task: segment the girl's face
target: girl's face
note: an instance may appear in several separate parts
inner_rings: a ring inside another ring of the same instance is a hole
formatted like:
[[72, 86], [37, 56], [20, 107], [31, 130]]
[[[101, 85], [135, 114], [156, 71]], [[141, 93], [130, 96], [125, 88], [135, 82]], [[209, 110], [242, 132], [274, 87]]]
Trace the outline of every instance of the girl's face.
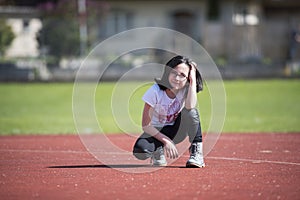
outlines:
[[190, 70], [188, 65], [184, 63], [178, 64], [175, 68], [171, 69], [169, 76], [169, 82], [172, 88], [172, 89], [179, 90], [183, 88], [186, 84], [188, 80], [189, 70]]

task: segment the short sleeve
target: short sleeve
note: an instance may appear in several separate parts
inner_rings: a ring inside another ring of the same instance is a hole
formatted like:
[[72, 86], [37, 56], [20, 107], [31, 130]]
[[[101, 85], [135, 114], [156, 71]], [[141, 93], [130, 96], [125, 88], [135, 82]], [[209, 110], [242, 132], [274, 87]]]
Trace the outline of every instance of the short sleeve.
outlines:
[[148, 89], [145, 93], [142, 98], [143, 101], [148, 104], [152, 107], [154, 107], [155, 104], [157, 104], [158, 91], [160, 90], [159, 86], [156, 84], [153, 85], [153, 86]]

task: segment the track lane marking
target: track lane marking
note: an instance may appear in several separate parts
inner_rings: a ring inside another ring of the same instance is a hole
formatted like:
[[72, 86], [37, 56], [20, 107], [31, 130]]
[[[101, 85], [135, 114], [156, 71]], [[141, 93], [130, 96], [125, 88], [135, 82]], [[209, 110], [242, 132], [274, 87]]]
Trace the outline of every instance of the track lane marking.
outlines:
[[[233, 161], [237, 161], [250, 162], [254, 164], [265, 163], [275, 164], [292, 165], [300, 166], [300, 163], [295, 162], [277, 161], [264, 160], [252, 159], [241, 158], [227, 157], [220, 157], [210, 156], [206, 156], [205, 159], [222, 160]], [[0, 152], [10, 152], [29, 153], [62, 153], [81, 154], [90, 154], [90, 152], [86, 151], [63, 150], [28, 150], [8, 149], [0, 149]], [[116, 152], [106, 152], [100, 151], [102, 152], [92, 152], [95, 153], [101, 153], [109, 155], [113, 155], [117, 154], [122, 155], [133, 155], [131, 154], [133, 153], [124, 151], [124, 153]], [[190, 157], [185, 155], [184, 155], [180, 157]]]

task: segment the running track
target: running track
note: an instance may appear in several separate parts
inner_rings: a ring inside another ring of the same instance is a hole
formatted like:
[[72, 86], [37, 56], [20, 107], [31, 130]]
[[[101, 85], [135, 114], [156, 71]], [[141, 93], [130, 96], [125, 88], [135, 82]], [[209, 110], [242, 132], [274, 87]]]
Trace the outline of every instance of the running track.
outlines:
[[[184, 168], [185, 162], [188, 158], [187, 152], [168, 167], [154, 169], [143, 162], [139, 165], [132, 165], [121, 162], [110, 167], [101, 163], [88, 152], [77, 135], [55, 136], [0, 136], [0, 196], [2, 200], [17, 199], [47, 199], [51, 200], [68, 199], [76, 200], [91, 199], [178, 199], [299, 199], [300, 193], [300, 134], [295, 133], [275, 134], [270, 133], [266, 134], [222, 134], [212, 151], [205, 157], [206, 169], [190, 169]], [[135, 138], [122, 135], [110, 135], [109, 139], [117, 145], [129, 151], [132, 147]], [[141, 169], [153, 170], [146, 173], [130, 173], [122, 171], [122, 169], [129, 169], [133, 171]], [[113, 159], [114, 155], [108, 152], [102, 155]]]

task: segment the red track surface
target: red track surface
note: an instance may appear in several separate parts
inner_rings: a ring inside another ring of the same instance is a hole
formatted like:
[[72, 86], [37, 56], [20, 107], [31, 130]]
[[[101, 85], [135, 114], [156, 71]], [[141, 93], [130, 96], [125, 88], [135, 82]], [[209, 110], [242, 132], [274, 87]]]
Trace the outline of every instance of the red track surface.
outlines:
[[[146, 173], [127, 173], [120, 171], [124, 168], [138, 169], [143, 166], [120, 164], [110, 168], [102, 164], [90, 155], [82, 144], [78, 136], [10, 136], [0, 137], [0, 199], [47, 199], [51, 200], [66, 199], [78, 200], [87, 199], [223, 199], [299, 199], [300, 193], [300, 134], [222, 134], [213, 150], [205, 158], [207, 167], [203, 169], [191, 169], [183, 168], [188, 157], [187, 153], [170, 166]], [[125, 149], [130, 150], [134, 142], [133, 138], [122, 135], [110, 135], [110, 140]]]

